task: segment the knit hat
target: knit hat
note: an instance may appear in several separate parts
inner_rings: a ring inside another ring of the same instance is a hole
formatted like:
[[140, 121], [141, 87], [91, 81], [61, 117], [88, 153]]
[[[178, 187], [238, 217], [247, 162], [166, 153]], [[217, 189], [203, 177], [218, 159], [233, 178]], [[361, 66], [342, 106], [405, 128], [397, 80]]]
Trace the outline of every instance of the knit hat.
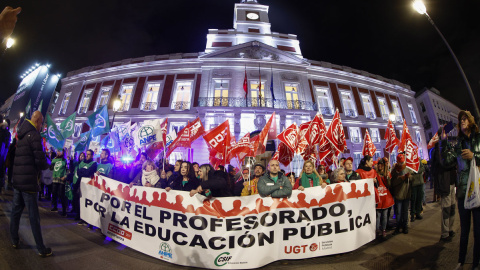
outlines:
[[402, 154], [398, 154], [396, 160], [397, 158], [397, 163], [398, 163], [400, 164], [405, 162], [405, 156]]

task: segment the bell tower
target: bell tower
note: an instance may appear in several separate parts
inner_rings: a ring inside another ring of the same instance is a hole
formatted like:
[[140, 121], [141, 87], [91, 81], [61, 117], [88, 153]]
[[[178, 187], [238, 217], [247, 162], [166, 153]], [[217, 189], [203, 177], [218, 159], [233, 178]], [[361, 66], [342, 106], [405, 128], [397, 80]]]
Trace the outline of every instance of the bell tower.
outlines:
[[256, 0], [242, 0], [242, 2], [235, 4], [234, 17], [234, 28], [238, 31], [236, 32], [250, 33], [271, 34], [271, 25], [269, 21], [268, 12], [269, 6], [259, 4]]

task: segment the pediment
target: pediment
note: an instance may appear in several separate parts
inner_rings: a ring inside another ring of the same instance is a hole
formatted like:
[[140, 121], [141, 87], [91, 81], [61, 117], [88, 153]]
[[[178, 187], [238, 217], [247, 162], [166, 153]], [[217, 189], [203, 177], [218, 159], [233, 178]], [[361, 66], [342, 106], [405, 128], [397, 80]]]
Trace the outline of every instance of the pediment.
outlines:
[[253, 41], [222, 49], [203, 55], [199, 57], [200, 59], [219, 58], [232, 58], [266, 60], [285, 62], [303, 64], [307, 62], [303, 59], [298, 57], [292, 54], [278, 49], [258, 41]]

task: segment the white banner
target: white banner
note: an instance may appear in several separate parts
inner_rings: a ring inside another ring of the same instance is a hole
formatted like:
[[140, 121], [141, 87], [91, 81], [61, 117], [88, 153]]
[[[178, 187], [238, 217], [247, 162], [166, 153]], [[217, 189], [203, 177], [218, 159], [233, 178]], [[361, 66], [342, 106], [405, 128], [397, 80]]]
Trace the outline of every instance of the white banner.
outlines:
[[323, 189], [319, 187], [307, 188], [304, 192], [294, 191], [291, 197], [287, 199], [262, 198], [258, 195], [243, 197], [218, 198], [210, 200], [198, 194], [191, 198], [188, 192], [142, 187], [129, 188], [126, 184], [100, 176], [93, 179], [83, 178], [81, 184], [81, 218], [88, 223], [100, 228], [104, 234], [119, 242], [136, 250], [162, 260], [181, 265], [214, 269], [246, 269], [257, 268], [278, 260], [310, 258], [352, 251], [369, 242], [375, 238], [375, 207], [373, 179], [360, 180], [350, 183], [332, 184]]

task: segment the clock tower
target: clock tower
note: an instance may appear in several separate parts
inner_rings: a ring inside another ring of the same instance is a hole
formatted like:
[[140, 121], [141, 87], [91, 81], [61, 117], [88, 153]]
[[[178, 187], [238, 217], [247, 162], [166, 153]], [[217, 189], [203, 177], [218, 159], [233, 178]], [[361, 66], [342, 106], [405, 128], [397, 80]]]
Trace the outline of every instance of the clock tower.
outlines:
[[207, 36], [206, 53], [214, 52], [220, 49], [250, 42], [257, 41], [268, 45], [283, 51], [291, 53], [298, 57], [303, 58], [296, 35], [292, 34], [284, 34], [276, 32], [272, 32], [268, 14], [269, 6], [258, 3], [258, 0], [241, 0], [241, 2], [235, 4], [234, 13], [234, 29], [210, 29]]

